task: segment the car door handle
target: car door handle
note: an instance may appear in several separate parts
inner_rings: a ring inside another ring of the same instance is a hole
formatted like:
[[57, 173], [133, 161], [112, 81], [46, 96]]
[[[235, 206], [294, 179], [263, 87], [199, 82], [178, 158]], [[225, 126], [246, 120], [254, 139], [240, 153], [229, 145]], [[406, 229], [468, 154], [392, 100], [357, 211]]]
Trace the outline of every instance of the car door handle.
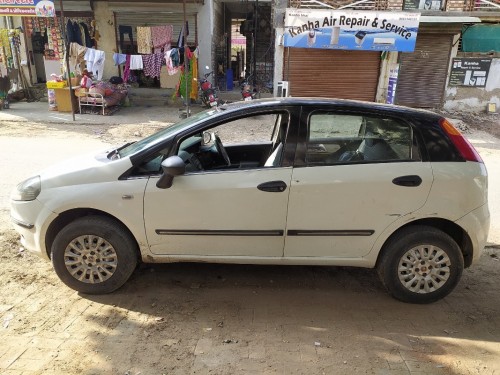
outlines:
[[409, 175], [407, 176], [401, 176], [393, 179], [392, 182], [396, 185], [407, 187], [415, 187], [419, 186], [422, 182], [422, 179], [417, 175]]
[[258, 185], [257, 188], [262, 191], [269, 192], [282, 192], [286, 190], [287, 186], [286, 182], [280, 181], [269, 181], [271, 182], [266, 182]]

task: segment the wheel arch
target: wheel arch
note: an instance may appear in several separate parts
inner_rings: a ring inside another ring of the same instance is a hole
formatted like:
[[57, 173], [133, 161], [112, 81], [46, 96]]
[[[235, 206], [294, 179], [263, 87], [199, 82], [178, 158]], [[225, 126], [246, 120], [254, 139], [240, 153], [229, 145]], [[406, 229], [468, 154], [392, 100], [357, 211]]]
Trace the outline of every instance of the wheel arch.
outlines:
[[452, 237], [458, 245], [461, 251], [464, 261], [464, 268], [468, 268], [471, 264], [473, 260], [473, 247], [471, 239], [467, 232], [461, 227], [455, 223], [449, 220], [440, 218], [426, 218], [413, 221], [404, 225], [405, 226], [400, 227], [387, 238], [382, 246], [377, 258], [376, 265], [377, 266], [382, 258], [387, 247], [386, 245], [402, 230], [414, 226], [426, 226], [438, 229]]
[[109, 218], [119, 225], [130, 234], [131, 238], [133, 238], [136, 245], [137, 258], [141, 260], [141, 256], [138, 243], [136, 238], [127, 226], [120, 220], [116, 217], [104, 211], [90, 208], [76, 208], [64, 212], [58, 215], [56, 219], [51, 223], [47, 230], [45, 237], [45, 249], [47, 253], [47, 257], [51, 259], [51, 249], [55, 238], [59, 231], [74, 220], [87, 216], [97, 216]]

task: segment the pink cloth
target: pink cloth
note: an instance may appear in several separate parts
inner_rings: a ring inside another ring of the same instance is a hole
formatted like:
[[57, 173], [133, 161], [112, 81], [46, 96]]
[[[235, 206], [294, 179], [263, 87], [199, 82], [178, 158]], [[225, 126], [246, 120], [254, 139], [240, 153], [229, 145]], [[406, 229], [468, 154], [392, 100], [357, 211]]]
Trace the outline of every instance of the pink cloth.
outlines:
[[164, 55], [160, 53], [155, 54], [147, 55], [142, 55], [143, 63], [144, 75], [150, 77], [159, 78], [161, 73], [161, 69]]
[[123, 75], [123, 79], [124, 83], [127, 83], [129, 79], [130, 75], [130, 55], [127, 54], [126, 57], [126, 61], [124, 70]]
[[160, 52], [162, 48], [166, 50], [170, 49], [171, 42], [173, 33], [173, 25], [166, 25], [164, 26], [155, 26], [151, 27], [152, 41], [153, 47], [155, 53]]

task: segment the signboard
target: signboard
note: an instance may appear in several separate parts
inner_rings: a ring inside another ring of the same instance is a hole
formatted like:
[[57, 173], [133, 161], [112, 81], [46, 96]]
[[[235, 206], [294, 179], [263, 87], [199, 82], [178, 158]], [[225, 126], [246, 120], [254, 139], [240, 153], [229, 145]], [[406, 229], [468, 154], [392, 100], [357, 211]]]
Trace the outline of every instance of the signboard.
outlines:
[[386, 101], [387, 104], [394, 104], [395, 100], [396, 89], [399, 71], [399, 64], [393, 64], [390, 69], [389, 73], [388, 90]]
[[383, 12], [369, 11], [320, 10], [287, 8], [285, 18], [284, 47], [353, 50], [384, 51], [391, 51], [414, 52], [420, 16], [420, 13]]
[[403, 5], [403, 9], [406, 10], [422, 9], [423, 10], [442, 10], [444, 6], [444, 0], [404, 0]]
[[450, 75], [449, 86], [462, 86], [485, 87], [489, 72], [492, 60], [491, 58], [454, 58], [453, 61]]
[[0, 0], [0, 16], [26, 16], [35, 17], [33, 16], [42, 17], [55, 17], [55, 9], [53, 1], [43, 0]]

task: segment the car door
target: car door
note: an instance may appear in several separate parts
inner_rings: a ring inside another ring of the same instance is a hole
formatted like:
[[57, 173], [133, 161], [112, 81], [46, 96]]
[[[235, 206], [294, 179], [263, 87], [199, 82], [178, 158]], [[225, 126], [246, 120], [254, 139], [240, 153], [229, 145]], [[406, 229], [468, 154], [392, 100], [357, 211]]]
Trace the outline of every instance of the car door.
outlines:
[[297, 155], [296, 166], [293, 171], [287, 223], [287, 235], [284, 256], [289, 257], [322, 257], [359, 258], [369, 253], [378, 235], [393, 222], [423, 206], [429, 193], [433, 179], [430, 163], [422, 161], [417, 145], [416, 137], [411, 126], [400, 119], [378, 115], [320, 110], [302, 114], [307, 126], [302, 132], [304, 139], [303, 153]]
[[[192, 164], [203, 164], [203, 170], [191, 171], [174, 178], [172, 187], [160, 190], [156, 185], [159, 176], [149, 178], [144, 197], [144, 217], [148, 241], [152, 254], [201, 257], [209, 256], [216, 257], [283, 257], [285, 226], [293, 159], [293, 152], [285, 151], [284, 147], [290, 114], [286, 112], [263, 115], [250, 116], [234, 121], [229, 121], [217, 127], [217, 132], [233, 158], [230, 166], [214, 166], [217, 162], [212, 160], [214, 148], [204, 145], [196, 152], [196, 133], [179, 140], [180, 147], [176, 153], [191, 161], [195, 154], [198, 160]], [[279, 136], [271, 139], [278, 114], [282, 130]], [[260, 162], [255, 160], [257, 152], [251, 152], [253, 144], [255, 150], [266, 150]], [[263, 143], [256, 136], [266, 139]], [[239, 138], [233, 142], [230, 137]]]

